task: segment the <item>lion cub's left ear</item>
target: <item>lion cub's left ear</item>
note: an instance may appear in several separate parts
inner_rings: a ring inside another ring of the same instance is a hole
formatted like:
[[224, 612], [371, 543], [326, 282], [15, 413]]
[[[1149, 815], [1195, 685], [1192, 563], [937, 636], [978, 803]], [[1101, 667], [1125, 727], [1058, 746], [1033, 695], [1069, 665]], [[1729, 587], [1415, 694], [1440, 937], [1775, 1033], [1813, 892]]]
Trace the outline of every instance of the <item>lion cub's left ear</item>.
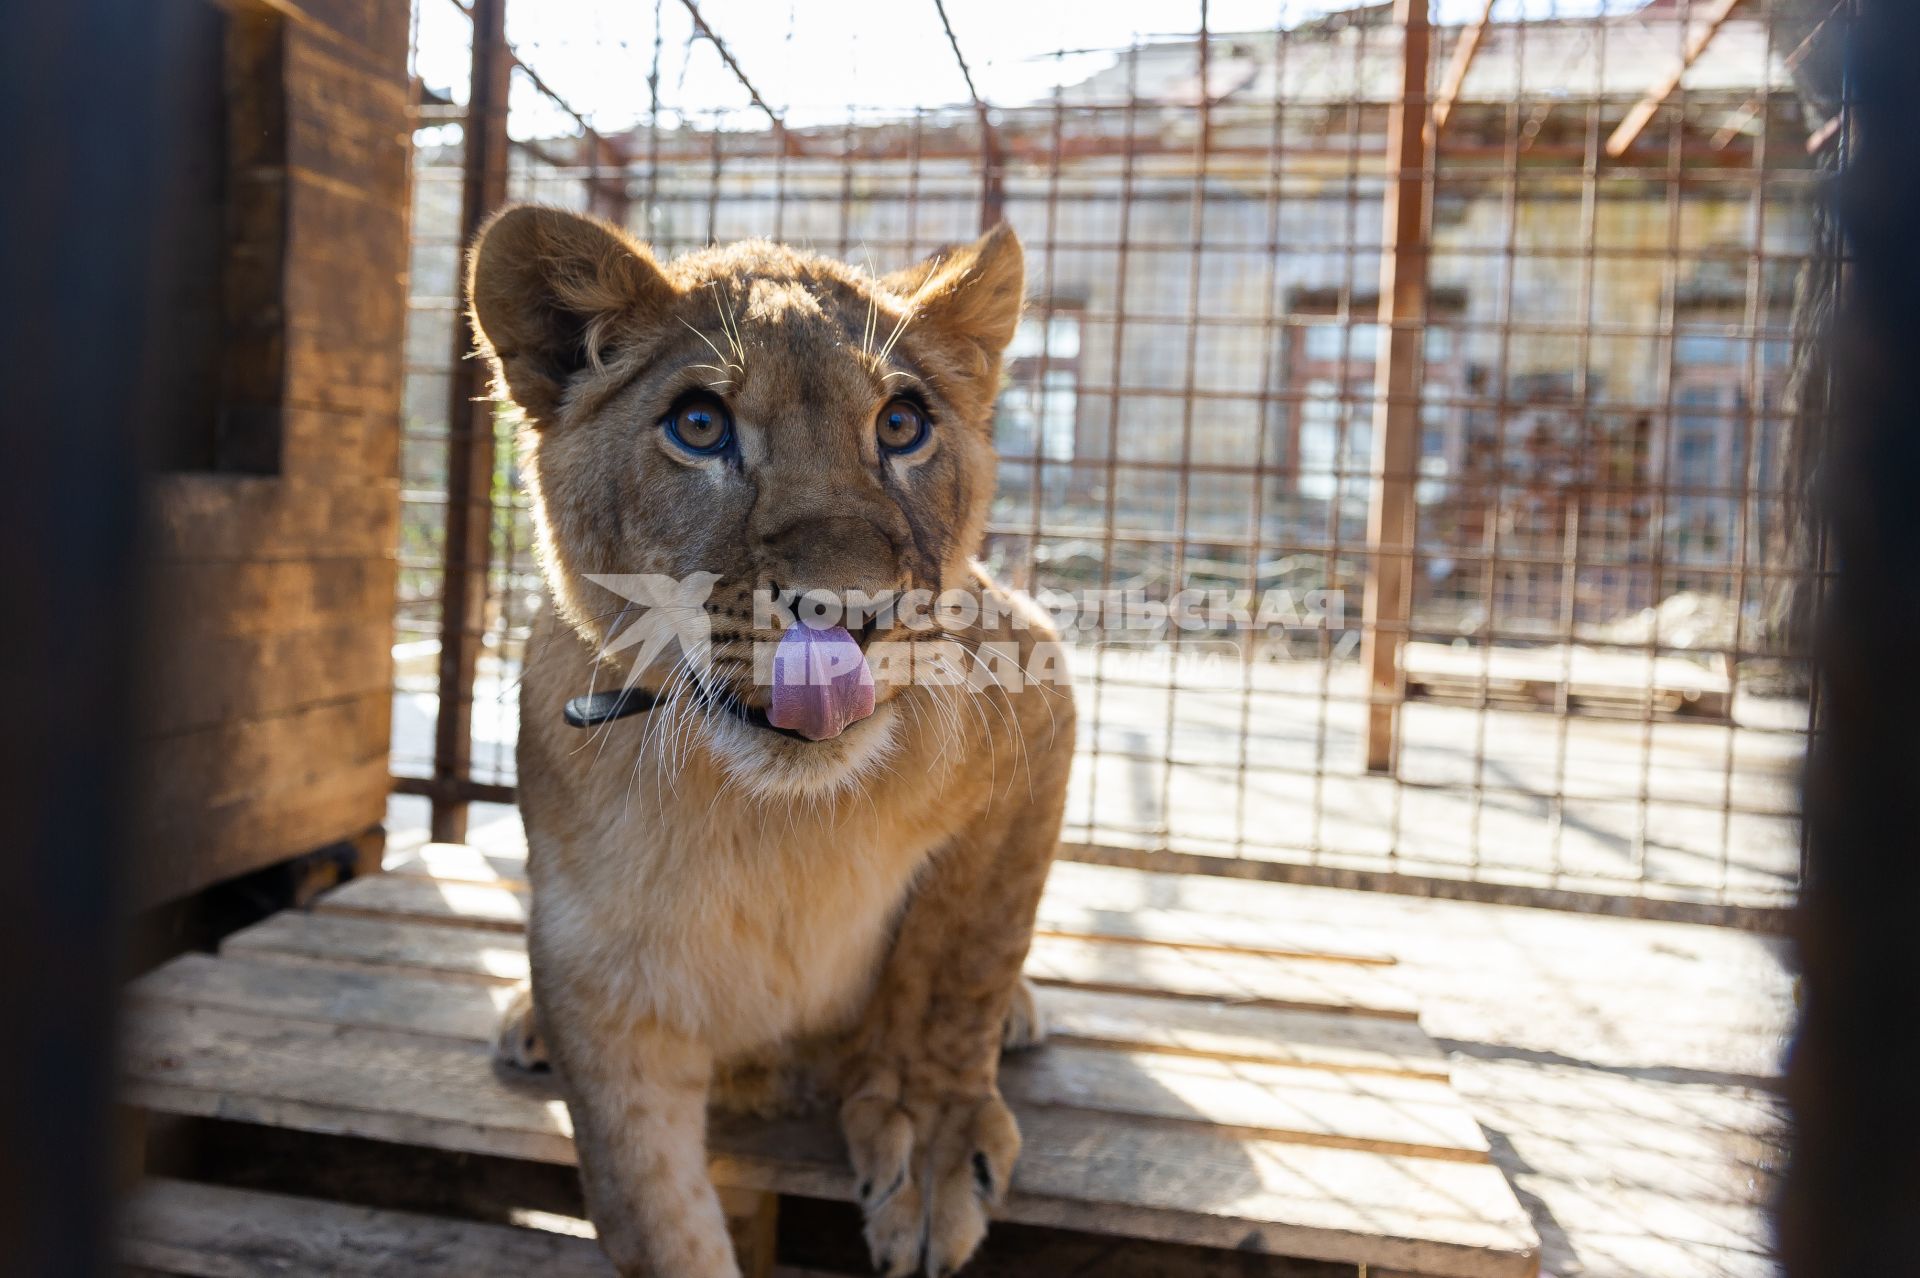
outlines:
[[915, 311], [915, 324], [970, 345], [979, 360], [979, 372], [985, 373], [1012, 339], [1022, 311], [1025, 289], [1025, 267], [1022, 246], [1010, 226], [1002, 222], [970, 245], [940, 254], [887, 279], [886, 283], [907, 294]]
[[468, 289], [475, 329], [483, 337], [483, 349], [511, 396], [536, 427], [550, 421], [570, 377], [597, 362], [605, 344], [666, 310], [677, 294], [649, 250], [613, 225], [560, 209], [523, 205], [504, 209], [481, 230], [470, 256]]

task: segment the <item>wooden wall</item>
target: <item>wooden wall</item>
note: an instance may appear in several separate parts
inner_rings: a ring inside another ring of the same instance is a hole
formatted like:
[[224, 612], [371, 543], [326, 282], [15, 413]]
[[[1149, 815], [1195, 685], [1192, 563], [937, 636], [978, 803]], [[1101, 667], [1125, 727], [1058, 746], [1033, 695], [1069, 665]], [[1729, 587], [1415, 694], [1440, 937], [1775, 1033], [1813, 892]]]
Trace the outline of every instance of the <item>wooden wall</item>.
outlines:
[[134, 849], [136, 906], [173, 899], [225, 878], [344, 840], [364, 839], [382, 822], [388, 786], [391, 627], [398, 511], [398, 443], [407, 256], [408, 16], [406, 0], [227, 0], [226, 84], [228, 111], [221, 399], [213, 466], [155, 473], [148, 490], [149, 638], [141, 643], [144, 710]]

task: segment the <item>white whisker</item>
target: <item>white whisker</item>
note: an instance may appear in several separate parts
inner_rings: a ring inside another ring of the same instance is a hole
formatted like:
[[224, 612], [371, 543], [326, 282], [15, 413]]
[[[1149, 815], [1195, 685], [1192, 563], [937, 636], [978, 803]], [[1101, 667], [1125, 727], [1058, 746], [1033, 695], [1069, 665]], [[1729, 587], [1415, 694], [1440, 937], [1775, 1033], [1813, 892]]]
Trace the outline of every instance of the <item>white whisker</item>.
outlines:
[[[679, 322], [703, 341], [721, 362], [729, 367], [735, 367], [717, 345], [713, 343], [709, 337], [682, 317]], [[744, 368], [738, 368], [740, 372], [744, 375]]]

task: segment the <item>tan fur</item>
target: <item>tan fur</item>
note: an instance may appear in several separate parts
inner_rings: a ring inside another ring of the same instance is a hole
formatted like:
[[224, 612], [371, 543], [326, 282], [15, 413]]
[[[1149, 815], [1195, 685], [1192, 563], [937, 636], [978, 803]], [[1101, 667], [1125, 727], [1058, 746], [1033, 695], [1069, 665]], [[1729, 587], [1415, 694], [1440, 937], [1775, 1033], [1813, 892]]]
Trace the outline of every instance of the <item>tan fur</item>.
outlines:
[[[1024, 288], [1020, 245], [1007, 228], [887, 279], [761, 241], [704, 251], [663, 266], [619, 229], [559, 211], [520, 207], [498, 216], [475, 247], [470, 284], [474, 315], [504, 390], [526, 415], [526, 463], [552, 605], [531, 639], [522, 693], [518, 775], [531, 856], [533, 1003], [516, 1006], [503, 1024], [499, 1053], [508, 1064], [556, 1066], [573, 1114], [587, 1200], [606, 1250], [627, 1276], [729, 1278], [738, 1273], [705, 1162], [703, 1117], [714, 1094], [755, 1109], [779, 1108], [823, 1089], [838, 1101], [875, 1264], [886, 1274], [951, 1273], [972, 1254], [1011, 1175], [1020, 1138], [995, 1084], [999, 1049], [1035, 1040], [1039, 1021], [1019, 976], [1064, 803], [1074, 718], [1043, 616], [990, 582], [975, 564], [994, 480], [990, 411]], [[775, 584], [784, 589], [961, 589], [996, 611], [948, 638], [1007, 642], [1056, 679], [1012, 691], [882, 685], [875, 714], [832, 740], [801, 744], [740, 722], [685, 695], [695, 676], [765, 706], [749, 675], [748, 644], [779, 637], [754, 625], [749, 593]], [[636, 673], [602, 651], [623, 601], [585, 578], [588, 573], [720, 574], [706, 607], [716, 642], [704, 669]], [[677, 453], [657, 425], [675, 394], [706, 384], [727, 399], [740, 433], [737, 465]], [[661, 708], [586, 732], [563, 726], [566, 699], [631, 677], [670, 694]], [[884, 457], [873, 440], [875, 412], [907, 384], [925, 394], [936, 418], [932, 442], [911, 457]]]

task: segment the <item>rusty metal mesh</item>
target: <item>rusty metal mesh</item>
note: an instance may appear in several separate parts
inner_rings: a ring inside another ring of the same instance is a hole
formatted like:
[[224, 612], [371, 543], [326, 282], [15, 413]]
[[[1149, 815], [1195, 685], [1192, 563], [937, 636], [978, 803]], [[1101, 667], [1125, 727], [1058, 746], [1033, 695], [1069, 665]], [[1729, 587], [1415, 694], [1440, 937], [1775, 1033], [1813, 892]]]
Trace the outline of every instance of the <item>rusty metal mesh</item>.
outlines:
[[[999, 58], [985, 25], [927, 3], [923, 58], [968, 70], [951, 99], [809, 111], [781, 103], [728, 33], [827, 20], [743, 2], [627, 6], [614, 30], [516, 14], [508, 193], [618, 219], [665, 252], [766, 235], [892, 270], [1005, 216], [1028, 245], [1031, 295], [995, 420], [1001, 478], [984, 560], [1012, 585], [1072, 597], [1082, 732], [1065, 838], [1069, 854], [1142, 864], [1720, 917], [1763, 917], [1792, 898], [1801, 868], [1794, 782], [1812, 714], [1803, 619], [1819, 584], [1818, 547], [1796, 518], [1822, 419], [1817, 314], [1839, 268], [1818, 210], [1848, 140], [1826, 65], [1838, 11], [1762, 3], [1437, 4], [1428, 38], [1409, 6], [1321, 7], [1196, 5], [1185, 31]], [[465, 87], [422, 72], [417, 142], [394, 772], [442, 804], [505, 796], [513, 778], [514, 678], [540, 583], [509, 433], [496, 431], [487, 562], [453, 566], [487, 585], [471, 687], [439, 687], [447, 475]], [[446, 698], [471, 698], [471, 758], [435, 770], [431, 719]], [[1151, 622], [1183, 598], [1256, 624]], [[1119, 634], [1091, 623], [1087, 594], [1149, 621]], [[1382, 259], [1420, 266], [1421, 289], [1382, 289]], [[467, 20], [445, 0], [420, 0], [423, 68], [427, 27]], [[1411, 237], [1388, 217], [1394, 184], [1418, 206]], [[1019, 100], [994, 100], [994, 83], [1027, 85]], [[623, 73], [621, 102], [596, 100]]]

